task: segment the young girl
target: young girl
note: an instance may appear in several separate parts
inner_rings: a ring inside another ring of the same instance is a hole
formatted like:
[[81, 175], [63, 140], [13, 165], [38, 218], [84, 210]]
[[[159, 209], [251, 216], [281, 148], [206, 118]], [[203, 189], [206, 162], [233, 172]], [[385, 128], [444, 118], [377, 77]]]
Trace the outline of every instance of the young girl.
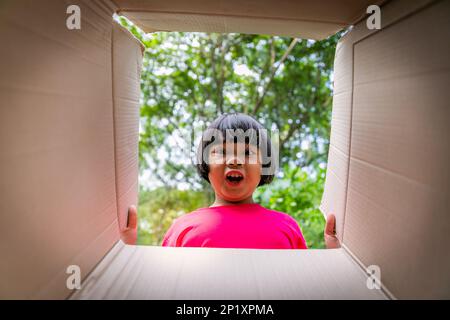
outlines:
[[[202, 178], [209, 182], [215, 193], [215, 202], [209, 207], [201, 208], [177, 218], [164, 236], [161, 246], [188, 247], [246, 248], [271, 249], [306, 249], [307, 245], [297, 222], [286, 213], [268, 209], [254, 202], [253, 193], [257, 187], [269, 183], [273, 180], [274, 166], [271, 157], [271, 140], [265, 133], [265, 128], [258, 122], [247, 114], [223, 114], [212, 122], [203, 135], [197, 154], [197, 170]], [[130, 207], [128, 228], [122, 231], [122, 239], [127, 243], [136, 243], [136, 207]], [[333, 214], [329, 216], [324, 234], [328, 249], [339, 247], [334, 228], [335, 220]]]

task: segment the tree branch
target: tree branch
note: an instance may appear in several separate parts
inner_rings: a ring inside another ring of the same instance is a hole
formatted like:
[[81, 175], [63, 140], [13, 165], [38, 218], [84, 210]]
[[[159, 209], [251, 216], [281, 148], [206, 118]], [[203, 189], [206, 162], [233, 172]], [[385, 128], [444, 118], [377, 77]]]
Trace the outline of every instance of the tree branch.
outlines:
[[298, 39], [294, 38], [280, 60], [274, 65], [272, 67], [272, 71], [269, 78], [268, 82], [264, 86], [262, 94], [258, 98], [253, 111], [253, 114], [256, 115], [258, 111], [261, 106], [265, 96], [274, 78], [277, 71], [281, 65], [282, 65], [293, 49], [298, 41]]
[[221, 52], [220, 57], [220, 76], [217, 83], [218, 89], [218, 109], [220, 114], [224, 113], [223, 112], [223, 90], [225, 79], [225, 55], [227, 47], [226, 43], [225, 45], [222, 36], [222, 39], [220, 43], [220, 48]]

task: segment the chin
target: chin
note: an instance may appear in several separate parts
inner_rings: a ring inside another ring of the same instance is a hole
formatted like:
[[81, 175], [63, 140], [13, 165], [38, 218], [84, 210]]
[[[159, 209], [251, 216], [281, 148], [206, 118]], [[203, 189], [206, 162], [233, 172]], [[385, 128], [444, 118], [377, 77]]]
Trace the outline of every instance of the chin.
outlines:
[[244, 199], [240, 199], [238, 200], [229, 200], [229, 202], [239, 203], [243, 201], [244, 201]]
[[228, 197], [224, 197], [223, 199], [229, 202], [239, 202], [244, 200], [246, 198], [236, 198]]
[[223, 196], [223, 199], [229, 202], [240, 202], [246, 199], [246, 197], [244, 196], [238, 196], [232, 197], [234, 196]]
[[222, 198], [228, 201], [235, 201], [233, 202], [244, 200], [248, 195], [242, 193], [242, 191], [240, 192], [237, 190], [231, 191], [231, 192], [228, 190], [222, 190], [226, 192], [222, 192]]

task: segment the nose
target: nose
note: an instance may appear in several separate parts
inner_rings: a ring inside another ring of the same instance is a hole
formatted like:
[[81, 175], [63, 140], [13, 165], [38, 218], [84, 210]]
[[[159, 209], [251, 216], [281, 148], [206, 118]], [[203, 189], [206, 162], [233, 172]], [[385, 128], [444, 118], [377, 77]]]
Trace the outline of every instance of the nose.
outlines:
[[237, 156], [238, 155], [233, 154], [228, 156], [227, 155], [226, 164], [227, 166], [232, 167], [239, 167], [243, 166], [244, 162], [242, 158]]

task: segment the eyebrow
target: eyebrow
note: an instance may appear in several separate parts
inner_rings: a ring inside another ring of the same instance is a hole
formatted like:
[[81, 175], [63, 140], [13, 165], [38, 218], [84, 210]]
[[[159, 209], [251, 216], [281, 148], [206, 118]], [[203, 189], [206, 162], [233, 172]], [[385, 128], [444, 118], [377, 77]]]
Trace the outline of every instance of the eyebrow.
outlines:
[[[254, 144], [246, 143], [245, 144], [245, 148], [247, 149], [251, 147], [249, 146], [252, 146], [256, 148], [257, 149], [260, 147]], [[226, 143], [224, 142], [222, 145], [218, 144], [213, 146], [215, 147], [219, 146], [221, 147], [225, 147]], [[237, 143], [232, 143], [235, 144]]]

